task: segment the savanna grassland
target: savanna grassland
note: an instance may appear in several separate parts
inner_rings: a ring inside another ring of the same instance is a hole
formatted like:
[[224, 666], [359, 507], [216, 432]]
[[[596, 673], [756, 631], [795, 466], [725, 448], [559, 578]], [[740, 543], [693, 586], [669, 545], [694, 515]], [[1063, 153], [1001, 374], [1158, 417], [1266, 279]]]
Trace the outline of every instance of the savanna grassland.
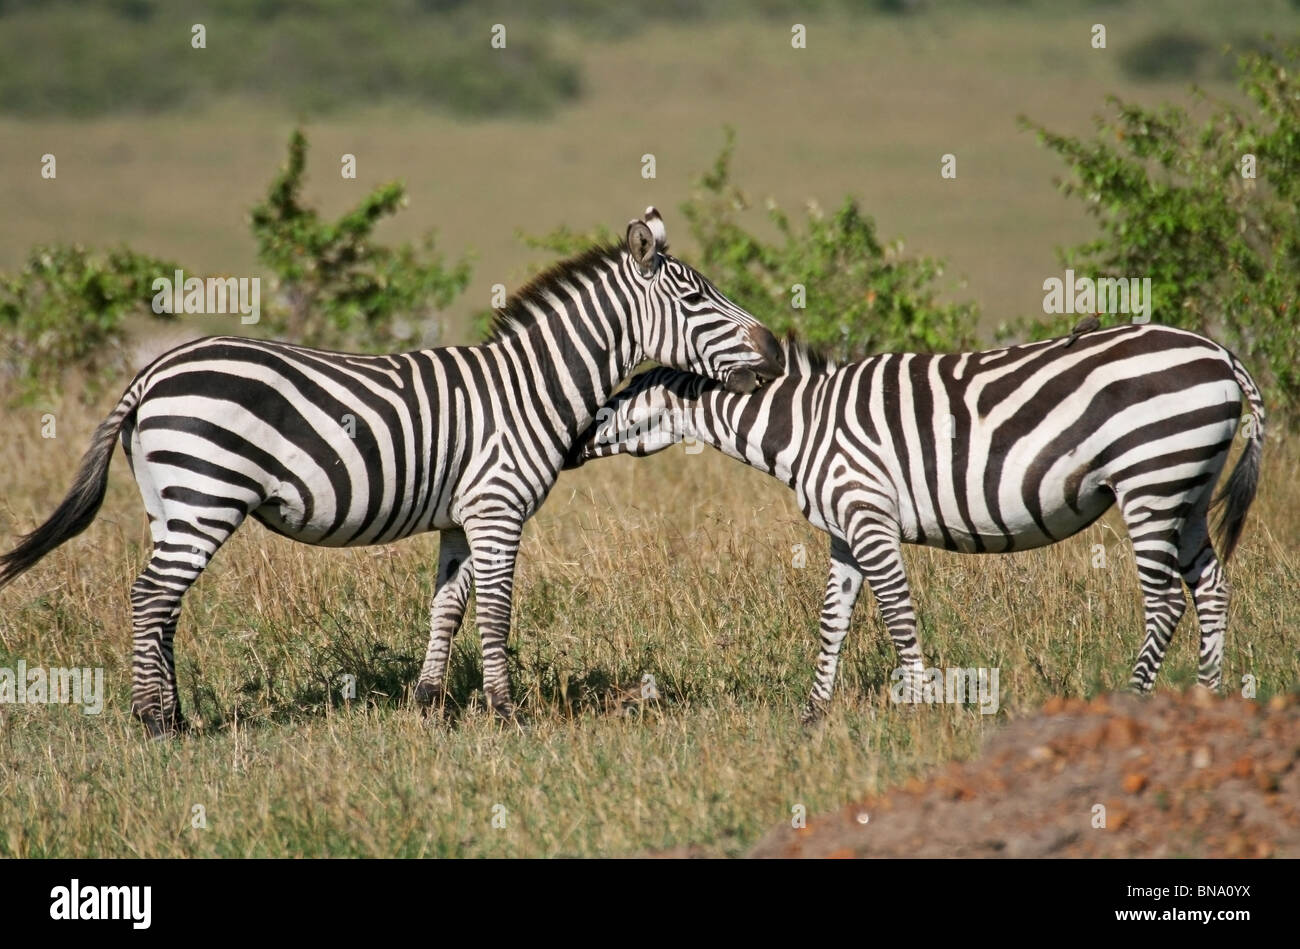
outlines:
[[[944, 667], [998, 667], [1002, 706], [986, 717], [973, 706], [930, 705], [902, 711], [888, 701], [893, 648], [865, 595], [845, 649], [835, 708], [824, 726], [801, 729], [797, 712], [811, 684], [827, 552], [824, 536], [806, 524], [783, 486], [712, 451], [689, 456], [681, 445], [650, 460], [615, 459], [566, 474], [525, 535], [518, 576], [512, 675], [528, 723], [520, 730], [499, 724], [480, 707], [481, 673], [472, 621], [457, 639], [449, 672], [452, 697], [466, 708], [452, 727], [427, 724], [409, 703], [409, 689], [424, 651], [437, 541], [426, 536], [383, 548], [333, 552], [294, 544], [250, 523], [235, 535], [186, 599], [177, 643], [182, 702], [202, 727], [181, 741], [150, 743], [129, 716], [129, 586], [145, 557], [149, 537], [133, 484], [119, 460], [99, 522], [6, 590], [0, 642], [5, 661], [104, 667], [108, 696], [101, 716], [62, 706], [5, 706], [0, 714], [0, 852], [13, 856], [346, 855], [618, 855], [690, 845], [707, 854], [740, 854], [799, 803], [820, 814], [975, 750], [987, 731], [1057, 695], [1090, 696], [1124, 688], [1140, 642], [1142, 617], [1134, 570], [1114, 512], [1082, 535], [1050, 549], [1005, 556], [965, 557], [922, 549], [906, 550], [927, 662]], [[1291, 444], [1269, 441], [1257, 505], [1229, 571], [1234, 591], [1224, 679], [1234, 688], [1253, 674], [1262, 698], [1300, 682], [1296, 637], [1300, 488], [1290, 475], [1300, 460]], [[9, 450], [25, 461], [13, 490], [25, 501], [6, 518], [7, 534], [55, 505], [94, 418], [70, 415], [54, 440], [16, 431]], [[1157, 688], [1182, 689], [1195, 683], [1197, 636], [1188, 616], [1170, 649]], [[627, 704], [646, 674], [654, 676], [659, 701]], [[357, 676], [357, 700], [341, 699], [344, 674]], [[206, 829], [191, 827], [195, 804], [204, 807]], [[792, 566], [798, 543], [808, 551], [805, 568]], [[1107, 551], [1106, 568], [1093, 567], [1098, 543]]]
[[[896, 656], [867, 593], [859, 603], [829, 719], [807, 731], [797, 715], [812, 683], [828, 547], [780, 484], [708, 450], [692, 455], [679, 446], [648, 460], [614, 459], [565, 474], [525, 533], [516, 583], [512, 678], [525, 725], [504, 727], [484, 712], [472, 608], [452, 654], [448, 687], [462, 710], [451, 725], [424, 721], [408, 695], [425, 648], [438, 545], [434, 535], [364, 550], [319, 550], [280, 539], [253, 522], [239, 531], [185, 599], [176, 645], [182, 702], [197, 731], [174, 742], [148, 742], [130, 715], [130, 589], [150, 542], [136, 487], [118, 454], [98, 521], [0, 594], [0, 665], [104, 667], [107, 694], [102, 715], [70, 707], [0, 705], [0, 856], [610, 856], [686, 848], [705, 855], [741, 855], [798, 805], [817, 815], [974, 753], [987, 733], [1059, 696], [1091, 697], [1125, 687], [1142, 638], [1141, 598], [1122, 526], [1113, 512], [1078, 537], [1044, 551], [974, 558], [909, 547], [905, 552], [927, 665], [998, 668], [1002, 700], [995, 716], [952, 704], [900, 709], [887, 696]], [[1060, 165], [1014, 122], [1021, 112], [1066, 132], [1084, 132], [1110, 90], [1150, 103], [1185, 93], [1187, 76], [1132, 79], [1119, 54], [1174, 22], [1216, 44], [1243, 29], [1231, 5], [1197, 1], [1105, 6], [1115, 56], [1086, 47], [1095, 13], [1077, 6], [975, 7], [956, 15], [806, 19], [817, 54], [792, 59], [787, 22], [656, 24], [599, 37], [559, 27], [550, 49], [582, 62], [582, 96], [543, 117], [466, 118], [379, 101], [309, 118], [312, 203], [335, 215], [380, 180], [405, 179], [411, 204], [380, 236], [407, 239], [433, 227], [447, 252], [476, 254], [471, 287], [447, 312], [443, 342], [465, 342], [494, 282], [516, 287], [543, 255], [517, 240], [559, 226], [616, 228], [651, 202], [663, 209], [671, 239], [693, 175], [706, 168], [728, 123], [737, 129], [736, 175], [753, 197], [757, 231], [768, 194], [790, 209], [855, 193], [886, 235], [949, 261], [950, 297], [979, 302], [982, 331], [1041, 306], [1043, 277], [1061, 272], [1052, 247], [1093, 236], [1087, 216], [1053, 188]], [[42, 240], [131, 245], [226, 272], [258, 274], [246, 220], [300, 115], [237, 91], [178, 112], [0, 116], [0, 266], [9, 267]], [[1262, 699], [1300, 683], [1300, 482], [1300, 447], [1279, 419], [1269, 428], [1258, 497], [1228, 573], [1233, 589], [1223, 680], [1231, 691], [1252, 675]], [[83, 406], [71, 394], [0, 411], [5, 437], [0, 482], [0, 548], [47, 516], [64, 494], [90, 435], [117, 393]], [[1160, 673], [1159, 691], [1195, 684], [1197, 627], [1186, 615]], [[1262, 3], [1252, 31], [1293, 25], [1293, 6]], [[34, 177], [39, 155], [60, 154], [58, 186]], [[1234, 96], [1232, 81], [1211, 68], [1196, 75], [1216, 95]], [[358, 153], [359, 182], [339, 179], [336, 155]], [[959, 179], [939, 179], [939, 155], [958, 152]], [[660, 178], [642, 180], [639, 159], [655, 152]], [[637, 702], [643, 677], [653, 676], [659, 699]], [[166, 342], [144, 335], [132, 345], [156, 353]], [[344, 676], [355, 676], [356, 699], [343, 698]]]

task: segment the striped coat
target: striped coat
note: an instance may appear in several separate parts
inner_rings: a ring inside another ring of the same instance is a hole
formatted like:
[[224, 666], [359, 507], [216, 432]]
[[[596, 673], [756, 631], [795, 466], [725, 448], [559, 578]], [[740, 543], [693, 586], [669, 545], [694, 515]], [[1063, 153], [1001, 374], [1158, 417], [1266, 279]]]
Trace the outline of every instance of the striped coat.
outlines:
[[[734, 394], [700, 377], [665, 369], [643, 373], [610, 401], [570, 457], [570, 466], [617, 453], [650, 454], [691, 435], [789, 485], [808, 521], [831, 535], [831, 566], [821, 618], [821, 651], [807, 718], [817, 717], [830, 700], [839, 652], [861, 584], [871, 587], [900, 657], [911, 696], [923, 666], [900, 544], [921, 544], [964, 553], [995, 553], [1040, 547], [1077, 534], [1117, 503], [1131, 537], [1145, 604], [1146, 636], [1130, 682], [1138, 691], [1150, 689], [1184, 605], [1183, 583], [1192, 593], [1201, 629], [1200, 682], [1218, 688], [1229, 593], [1222, 568], [1238, 542], [1258, 478], [1265, 415], [1257, 387], [1234, 355], [1211, 340], [1189, 332], [1157, 325], [1129, 325], [997, 350], [947, 355], [885, 354], [838, 367], [789, 343], [788, 374], [750, 394]], [[1212, 493], [1245, 408], [1251, 413], [1244, 452], [1225, 487], [1218, 551], [1207, 526]]]
[[230, 337], [197, 340], [159, 357], [136, 377], [94, 437], [68, 496], [49, 519], [0, 560], [0, 587], [91, 523], [102, 501], [115, 441], [121, 440], [149, 517], [154, 546], [150, 561], [133, 585], [133, 711], [154, 735], [169, 734], [182, 726], [172, 647], [183, 594], [248, 515], [295, 541], [328, 546], [376, 545], [433, 529], [442, 533], [428, 651], [414, 694], [424, 707], [442, 706], [447, 655], [474, 586], [488, 704], [501, 715], [513, 714], [506, 661], [515, 560], [522, 528], [552, 488], [568, 450], [618, 384], [646, 357], [705, 375], [736, 391], [748, 391], [782, 371], [783, 355], [771, 334], [693, 269], [668, 254], [663, 222], [653, 208], [631, 224], [624, 244], [600, 248], [555, 267], [511, 298], [488, 343], [373, 357], [312, 350], [281, 343]]

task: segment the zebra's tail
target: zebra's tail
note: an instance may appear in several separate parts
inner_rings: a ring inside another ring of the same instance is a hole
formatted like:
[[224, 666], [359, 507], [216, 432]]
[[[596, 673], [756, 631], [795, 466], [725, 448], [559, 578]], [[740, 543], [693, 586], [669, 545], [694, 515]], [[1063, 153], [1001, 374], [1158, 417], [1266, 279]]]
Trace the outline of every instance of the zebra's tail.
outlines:
[[1250, 426], [1247, 445], [1223, 489], [1213, 503], [1213, 508], [1219, 508], [1215, 526], [1219, 537], [1219, 554], [1223, 562], [1227, 562], [1240, 540], [1247, 512], [1254, 499], [1258, 483], [1264, 431], [1265, 414], [1261, 395], [1253, 379], [1234, 355], [1232, 363], [1234, 375], [1250, 407], [1251, 415], [1246, 424]]
[[112, 413], [98, 426], [82, 459], [71, 489], [51, 516], [32, 532], [24, 536], [15, 548], [0, 556], [0, 588], [4, 587], [61, 544], [80, 533], [94, 520], [105, 495], [109, 468], [116, 440], [123, 425], [136, 409], [143, 387], [134, 382], [124, 394]]

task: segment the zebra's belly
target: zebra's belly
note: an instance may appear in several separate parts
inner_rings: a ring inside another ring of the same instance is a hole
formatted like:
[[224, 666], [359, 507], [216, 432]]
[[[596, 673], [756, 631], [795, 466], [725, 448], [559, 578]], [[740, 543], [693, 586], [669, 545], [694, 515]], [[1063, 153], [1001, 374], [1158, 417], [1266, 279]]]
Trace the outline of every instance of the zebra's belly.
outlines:
[[446, 504], [441, 504], [432, 512], [416, 510], [410, 503], [395, 508], [391, 505], [377, 510], [368, 510], [336, 522], [331, 512], [313, 514], [298, 498], [284, 499], [272, 498], [251, 513], [254, 518], [276, 533], [294, 540], [312, 545], [333, 547], [364, 546], [387, 543], [424, 532], [445, 530], [457, 526]]
[[929, 516], [918, 519], [912, 529], [904, 528], [905, 542], [969, 553], [1016, 551], [1051, 545], [1082, 531], [1096, 521], [1114, 502], [1114, 496], [1106, 487], [1099, 485], [1079, 493], [1073, 504], [1061, 500], [1033, 509], [1024, 503], [1004, 504], [990, 510], [970, 510], [964, 515]]

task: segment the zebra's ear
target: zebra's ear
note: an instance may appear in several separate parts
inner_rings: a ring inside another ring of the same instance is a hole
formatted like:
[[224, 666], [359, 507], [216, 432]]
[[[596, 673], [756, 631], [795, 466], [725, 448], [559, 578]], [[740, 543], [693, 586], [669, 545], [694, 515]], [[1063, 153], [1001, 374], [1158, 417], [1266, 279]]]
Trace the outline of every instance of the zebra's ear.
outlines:
[[651, 206], [644, 212], [643, 219], [654, 235], [657, 251], [661, 253], [666, 252], [668, 245], [665, 225], [659, 213], [655, 207]]
[[657, 257], [666, 247], [666, 231], [658, 212], [652, 207], [647, 209], [643, 219], [629, 222], [626, 239], [629, 254], [640, 270], [643, 276], [649, 276], [653, 271]]
[[648, 277], [653, 271], [653, 266], [656, 256], [655, 243], [653, 234], [645, 222], [637, 220], [629, 223], [626, 240], [629, 254], [643, 276]]

